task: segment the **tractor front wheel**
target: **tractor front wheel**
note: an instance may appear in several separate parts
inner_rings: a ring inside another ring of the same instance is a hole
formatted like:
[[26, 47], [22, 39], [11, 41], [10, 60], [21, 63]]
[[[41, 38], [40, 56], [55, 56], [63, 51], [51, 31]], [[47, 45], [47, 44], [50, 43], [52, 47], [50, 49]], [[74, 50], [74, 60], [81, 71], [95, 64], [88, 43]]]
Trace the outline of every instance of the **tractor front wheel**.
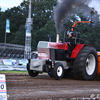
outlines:
[[81, 51], [79, 53], [74, 62], [73, 69], [73, 75], [76, 79], [89, 80], [93, 80], [95, 77], [97, 73], [98, 61], [97, 53], [95, 49], [95, 48], [87, 46], [86, 46], [84, 47], [83, 47]]
[[61, 79], [62, 78], [64, 74], [64, 70], [63, 66], [60, 62], [56, 62], [58, 63], [55, 63], [55, 66], [53, 70], [53, 77], [57, 80]]
[[27, 64], [27, 66], [28, 74], [32, 77], [36, 77], [37, 76], [39, 72], [38, 71], [30, 70], [30, 64]]
[[53, 77], [53, 72], [51, 71], [49, 71], [48, 74], [50, 77]]

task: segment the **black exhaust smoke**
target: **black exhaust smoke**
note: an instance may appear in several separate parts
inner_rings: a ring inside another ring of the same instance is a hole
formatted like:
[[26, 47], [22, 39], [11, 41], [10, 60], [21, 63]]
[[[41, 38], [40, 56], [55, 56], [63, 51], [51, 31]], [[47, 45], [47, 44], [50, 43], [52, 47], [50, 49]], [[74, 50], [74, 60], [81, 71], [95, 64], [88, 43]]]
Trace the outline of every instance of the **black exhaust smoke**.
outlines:
[[[90, 0], [58, 0], [58, 4], [57, 5], [54, 9], [54, 19], [56, 27], [57, 32], [59, 35], [61, 27], [65, 21], [64, 20], [64, 19], [69, 12], [70, 12], [71, 8], [75, 7], [82, 3], [89, 5], [88, 4], [92, 1]], [[100, 0], [96, 0], [94, 1], [98, 1]]]

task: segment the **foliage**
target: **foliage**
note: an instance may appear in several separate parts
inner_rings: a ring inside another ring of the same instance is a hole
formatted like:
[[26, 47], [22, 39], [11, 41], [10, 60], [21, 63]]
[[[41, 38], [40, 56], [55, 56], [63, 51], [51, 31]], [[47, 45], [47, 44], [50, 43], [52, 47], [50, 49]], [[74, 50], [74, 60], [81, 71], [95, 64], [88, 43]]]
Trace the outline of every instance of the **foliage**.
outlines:
[[[11, 33], [9, 34], [7, 34], [7, 43], [22, 44], [24, 45], [25, 43], [25, 29], [24, 25], [25, 27], [26, 18], [28, 17], [29, 1], [23, 0], [23, 2], [19, 5], [21, 6], [10, 8], [12, 9], [8, 9], [4, 12], [0, 12], [0, 42], [4, 42], [5, 37], [5, 33], [6, 19], [9, 19], [10, 21], [10, 29]], [[32, 33], [32, 42], [33, 46], [37, 47], [36, 46], [38, 41], [39, 41], [39, 37], [41, 41], [42, 39], [42, 36], [41, 38], [36, 34], [41, 34], [46, 35], [44, 34], [48, 33], [48, 31], [47, 29], [46, 31], [44, 26], [49, 22], [47, 21], [51, 21], [52, 17], [53, 10], [53, 6], [55, 6], [57, 2], [55, 1], [57, 0], [45, 0], [47, 1], [42, 0], [40, 1], [32, 0], [32, 11], [33, 25], [33, 29], [34, 29]], [[45, 36], [43, 36], [44, 39], [47, 40], [47, 37]]]
[[48, 21], [46, 25], [42, 28], [38, 30], [32, 32], [32, 46], [35, 47], [36, 47], [39, 41], [48, 41], [49, 40], [48, 35], [50, 35], [51, 33], [52, 37], [52, 41], [55, 41], [56, 35], [55, 25], [53, 21], [51, 20], [49, 21]]
[[9, 43], [18, 44], [25, 45], [25, 28], [24, 27], [26, 26], [23, 25], [21, 26], [20, 26], [19, 30], [13, 35], [15, 35], [11, 42]]
[[[51, 34], [52, 36], [52, 41], [56, 41], [56, 33], [55, 24], [53, 20], [53, 7], [56, 6], [57, 2], [57, 0], [32, 0], [32, 14], [33, 22], [32, 39], [32, 47], [33, 49], [36, 48], [39, 41], [48, 41], [48, 35]], [[9, 43], [25, 45], [25, 28], [26, 18], [28, 18], [29, 1], [27, 0], [23, 0], [23, 2], [19, 5], [21, 6], [10, 8], [12, 9], [8, 9], [4, 12], [3, 13], [0, 9], [0, 42], [4, 42], [5, 35], [5, 31], [6, 19], [9, 19], [10, 21], [10, 29], [11, 33], [9, 34], [7, 34], [7, 43]], [[81, 43], [89, 44], [93, 46], [98, 50], [100, 50], [100, 44], [99, 46], [100, 41], [99, 36], [100, 38], [100, 21], [99, 21], [97, 12], [96, 11], [94, 16], [93, 22], [95, 18], [97, 20], [96, 23], [90, 24], [78, 24], [77, 27], [80, 30], [81, 34]], [[60, 34], [60, 41], [64, 36], [64, 32], [67, 27], [72, 26], [78, 19], [74, 16], [78, 15], [82, 21], [89, 20], [90, 20], [90, 13], [87, 17], [88, 14], [82, 7], [87, 9], [88, 12], [90, 12], [90, 8], [86, 5], [80, 4], [81, 9], [80, 11], [79, 7], [74, 8], [74, 12], [70, 12], [70, 13], [66, 18], [67, 22], [63, 24]], [[81, 11], [86, 13], [82, 13], [80, 12]], [[84, 16], [85, 14], [85, 18]]]

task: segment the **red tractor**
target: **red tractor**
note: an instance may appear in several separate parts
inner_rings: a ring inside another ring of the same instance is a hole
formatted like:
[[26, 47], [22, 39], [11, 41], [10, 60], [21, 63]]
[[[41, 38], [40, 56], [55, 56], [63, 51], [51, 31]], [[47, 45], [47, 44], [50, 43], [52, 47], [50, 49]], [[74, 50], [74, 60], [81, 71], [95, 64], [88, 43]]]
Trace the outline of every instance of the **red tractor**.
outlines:
[[[79, 42], [80, 38], [79, 37], [80, 33], [77, 28], [74, 27], [79, 23], [92, 23], [89, 21], [77, 21], [73, 26], [67, 29], [66, 30], [64, 34], [64, 38], [61, 43], [60, 41], [59, 43], [59, 36], [57, 33], [57, 42], [51, 42], [43, 41], [39, 41], [37, 48], [38, 52], [38, 58], [36, 59], [30, 59], [27, 65], [27, 69], [30, 76], [33, 77], [37, 76], [39, 72], [40, 73], [43, 72], [47, 72], [50, 77], [53, 77], [58, 80], [59, 79], [63, 78], [63, 76], [67, 76], [68, 72], [69, 74], [69, 69], [71, 69], [74, 77], [77, 79], [86, 80], [93, 80], [97, 74], [98, 66], [98, 57], [96, 49], [90, 46], [91, 45], [84, 44], [80, 44]], [[73, 38], [69, 39], [68, 35], [71, 33]]]

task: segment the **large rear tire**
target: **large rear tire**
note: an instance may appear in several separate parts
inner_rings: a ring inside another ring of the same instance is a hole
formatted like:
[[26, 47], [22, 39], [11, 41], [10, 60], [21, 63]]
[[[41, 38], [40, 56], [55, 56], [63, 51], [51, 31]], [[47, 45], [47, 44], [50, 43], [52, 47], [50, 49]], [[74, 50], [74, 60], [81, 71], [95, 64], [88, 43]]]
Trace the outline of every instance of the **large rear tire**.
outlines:
[[32, 77], [36, 77], [37, 76], [39, 72], [38, 71], [30, 70], [30, 65], [28, 63], [27, 66], [28, 74]]
[[53, 77], [57, 80], [61, 79], [62, 78], [64, 74], [64, 70], [63, 66], [60, 62], [56, 62], [58, 63], [55, 63], [55, 66], [53, 70]]
[[72, 69], [68, 68], [69, 69], [64, 69], [64, 73], [63, 78], [68, 78], [70, 76]]
[[97, 73], [98, 61], [97, 53], [95, 49], [95, 48], [88, 46], [84, 46], [86, 47], [83, 47], [81, 51], [79, 53], [74, 62], [73, 69], [73, 75], [76, 79], [89, 80], [93, 80], [95, 77]]

